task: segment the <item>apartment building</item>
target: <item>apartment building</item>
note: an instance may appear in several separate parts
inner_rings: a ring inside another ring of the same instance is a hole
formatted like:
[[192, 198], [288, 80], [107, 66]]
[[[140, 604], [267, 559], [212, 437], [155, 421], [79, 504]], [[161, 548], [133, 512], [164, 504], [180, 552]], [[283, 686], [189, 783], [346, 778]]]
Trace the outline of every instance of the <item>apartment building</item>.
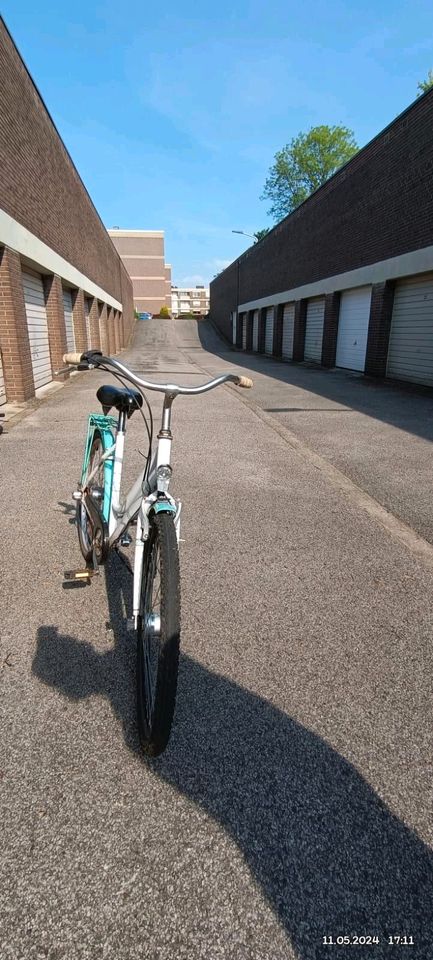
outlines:
[[171, 287], [171, 306], [172, 316], [175, 317], [191, 313], [195, 315], [202, 316], [207, 314], [209, 310], [209, 288], [199, 285], [195, 287], [183, 288], [173, 285]]
[[134, 308], [139, 312], [148, 312], [154, 314], [159, 314], [161, 307], [166, 306], [171, 310], [171, 265], [165, 263], [164, 236], [164, 231], [132, 230], [123, 230], [113, 226], [108, 232], [128, 274], [132, 282], [133, 288]]

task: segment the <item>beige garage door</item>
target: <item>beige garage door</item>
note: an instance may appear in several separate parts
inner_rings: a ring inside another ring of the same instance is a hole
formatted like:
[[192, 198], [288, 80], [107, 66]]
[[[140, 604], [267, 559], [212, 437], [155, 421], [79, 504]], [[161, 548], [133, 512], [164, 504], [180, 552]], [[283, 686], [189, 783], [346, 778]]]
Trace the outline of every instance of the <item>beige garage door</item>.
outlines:
[[307, 305], [306, 328], [304, 355], [304, 360], [311, 360], [321, 363], [324, 318], [325, 302], [325, 297], [320, 297], [309, 300]]
[[433, 273], [412, 277], [396, 284], [388, 354], [387, 376], [433, 386]]
[[45, 300], [43, 284], [41, 275], [26, 268], [22, 273], [22, 279], [31, 356], [35, 390], [52, 381], [52, 374]]
[[294, 302], [284, 304], [283, 317], [282, 348], [282, 358], [285, 359], [291, 360], [293, 356], [294, 323], [295, 311], [295, 306]]
[[259, 311], [255, 310], [253, 314], [253, 351], [258, 352], [258, 344], [259, 322]]
[[266, 314], [265, 329], [265, 354], [269, 355], [273, 355], [273, 344], [274, 322], [274, 307], [272, 306], [267, 308]]
[[4, 379], [2, 361], [0, 354], [0, 406], [6, 402], [6, 395]]

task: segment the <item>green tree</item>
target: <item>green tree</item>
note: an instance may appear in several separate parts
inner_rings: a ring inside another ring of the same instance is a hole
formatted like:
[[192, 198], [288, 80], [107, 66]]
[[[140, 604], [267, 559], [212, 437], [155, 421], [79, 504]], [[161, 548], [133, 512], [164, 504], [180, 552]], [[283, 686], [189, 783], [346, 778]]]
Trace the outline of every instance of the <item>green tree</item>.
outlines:
[[423, 81], [420, 81], [417, 86], [419, 92], [418, 92], [417, 96], [419, 97], [433, 87], [433, 71], [431, 68], [428, 72], [427, 78]]
[[275, 154], [274, 162], [269, 171], [261, 199], [268, 199], [272, 204], [268, 212], [277, 222], [294, 210], [356, 153], [358, 149], [353, 132], [346, 127], [323, 125], [311, 128], [307, 133], [301, 133]]
[[254, 233], [254, 238], [255, 236], [257, 243], [261, 240], [269, 233], [271, 228], [264, 228], [260, 230], [259, 230]]
[[170, 318], [170, 312], [168, 306], [164, 305], [160, 308], [159, 316], [162, 318]]

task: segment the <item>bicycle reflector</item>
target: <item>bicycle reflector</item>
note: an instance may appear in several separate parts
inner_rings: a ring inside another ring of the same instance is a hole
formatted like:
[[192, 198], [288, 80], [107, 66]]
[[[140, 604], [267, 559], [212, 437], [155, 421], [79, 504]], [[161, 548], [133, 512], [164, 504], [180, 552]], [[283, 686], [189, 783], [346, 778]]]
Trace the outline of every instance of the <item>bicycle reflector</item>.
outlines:
[[162, 465], [157, 468], [157, 478], [160, 480], [170, 480], [172, 473], [172, 468], [168, 465]]
[[158, 491], [162, 492], [164, 493], [168, 491], [170, 479], [172, 474], [172, 468], [168, 465], [160, 465], [157, 469], [156, 474]]

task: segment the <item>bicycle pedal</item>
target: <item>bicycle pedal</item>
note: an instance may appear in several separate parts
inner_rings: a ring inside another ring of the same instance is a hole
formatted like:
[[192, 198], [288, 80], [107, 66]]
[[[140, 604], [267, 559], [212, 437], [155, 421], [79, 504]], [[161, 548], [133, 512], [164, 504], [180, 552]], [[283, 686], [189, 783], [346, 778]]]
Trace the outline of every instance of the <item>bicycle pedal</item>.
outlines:
[[90, 582], [91, 578], [99, 574], [99, 570], [93, 570], [89, 568], [84, 569], [70, 570], [64, 572], [64, 582], [70, 583], [73, 582], [79, 583], [80, 582]]

